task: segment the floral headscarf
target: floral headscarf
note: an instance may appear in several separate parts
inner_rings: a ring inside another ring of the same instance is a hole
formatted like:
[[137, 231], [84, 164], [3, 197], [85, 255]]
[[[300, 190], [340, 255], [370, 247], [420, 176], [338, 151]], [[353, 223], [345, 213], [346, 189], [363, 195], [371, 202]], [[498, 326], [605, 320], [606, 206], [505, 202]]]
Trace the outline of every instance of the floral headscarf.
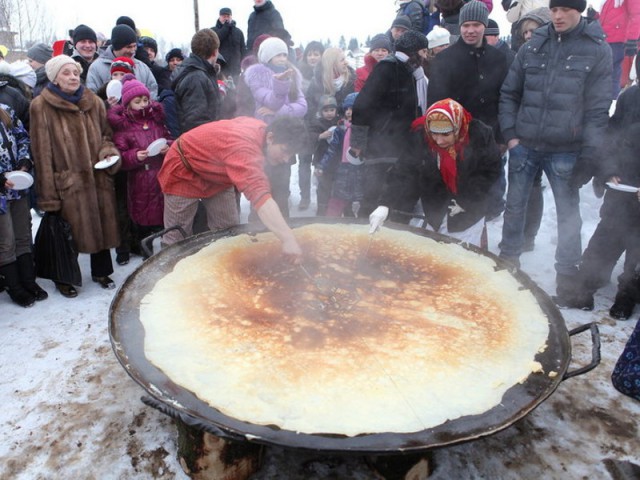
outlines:
[[[457, 160], [463, 161], [464, 149], [469, 142], [469, 125], [472, 118], [470, 113], [463, 108], [459, 103], [448, 98], [439, 101], [430, 106], [425, 115], [415, 120], [411, 126], [412, 131], [423, 130], [425, 139], [430, 149], [438, 154], [440, 171], [444, 182], [450, 192], [457, 194]], [[449, 120], [453, 128], [455, 143], [448, 149], [440, 148], [434, 140], [429, 126], [430, 120], [444, 118]]]

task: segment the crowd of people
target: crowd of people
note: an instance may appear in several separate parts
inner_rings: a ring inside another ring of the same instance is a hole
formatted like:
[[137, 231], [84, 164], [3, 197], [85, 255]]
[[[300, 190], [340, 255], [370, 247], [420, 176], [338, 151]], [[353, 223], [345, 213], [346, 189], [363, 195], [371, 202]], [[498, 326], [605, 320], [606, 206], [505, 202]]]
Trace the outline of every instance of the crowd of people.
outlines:
[[[186, 234], [228, 228], [239, 222], [239, 196], [244, 193], [251, 205], [250, 220], [260, 220], [282, 240], [284, 254], [295, 263], [303, 253], [288, 225], [291, 166], [298, 162], [301, 212], [310, 208], [315, 178], [317, 215], [369, 218], [372, 235], [389, 216], [400, 223], [420, 219], [422, 226], [486, 248], [486, 221], [505, 213], [499, 257], [517, 267], [521, 253], [535, 248], [535, 236], [542, 214], [542, 174], [546, 175], [556, 204], [558, 232], [556, 259], [557, 304], [575, 308], [593, 309], [593, 292], [609, 281], [615, 262], [625, 252], [626, 258], [611, 316], [627, 320], [639, 298], [640, 195], [614, 190], [620, 184], [640, 185], [637, 137], [640, 107], [639, 86], [629, 86], [629, 60], [635, 59], [640, 31], [640, 0], [606, 1], [601, 12], [586, 11], [586, 0], [502, 1], [512, 25], [510, 45], [501, 39], [499, 25], [491, 18], [492, 0], [400, 0], [387, 32], [371, 32], [363, 67], [352, 69], [343, 50], [313, 40], [303, 50], [295, 49], [277, 7], [269, 0], [255, 0], [245, 37], [228, 7], [221, 8], [215, 26], [194, 33], [188, 55], [175, 47], [161, 57], [156, 39], [139, 34], [131, 17], [119, 17], [105, 43], [89, 25], [75, 26], [68, 41], [33, 45], [28, 52], [29, 70], [0, 66], [0, 132], [4, 139], [0, 153], [0, 276], [12, 301], [26, 307], [49, 296], [35, 281], [30, 207], [68, 222], [77, 251], [91, 255], [91, 278], [105, 289], [114, 288], [112, 248], [118, 265], [129, 263], [132, 254], [141, 254], [140, 239], [165, 227], [180, 226]], [[614, 189], [606, 191], [598, 229], [582, 253], [579, 189], [592, 180], [600, 197], [607, 181]], [[16, 189], [6, 172], [31, 172], [36, 179], [32, 191]], [[69, 298], [79, 295], [74, 285], [56, 280], [57, 291]], [[165, 247], [181, 237], [175, 229], [161, 238]], [[614, 116], [609, 119], [609, 108], [623, 88]]]

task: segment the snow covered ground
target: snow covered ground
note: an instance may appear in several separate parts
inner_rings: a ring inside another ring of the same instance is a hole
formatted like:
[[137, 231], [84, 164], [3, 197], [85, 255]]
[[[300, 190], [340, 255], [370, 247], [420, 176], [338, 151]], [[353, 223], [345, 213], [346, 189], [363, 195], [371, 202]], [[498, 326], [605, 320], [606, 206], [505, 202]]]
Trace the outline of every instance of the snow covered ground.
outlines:
[[[6, 293], [0, 294], [0, 398], [0, 479], [187, 479], [176, 458], [176, 430], [168, 417], [142, 404], [139, 399], [145, 392], [127, 376], [112, 352], [107, 329], [109, 305], [116, 291], [106, 291], [90, 281], [87, 255], [80, 258], [85, 283], [76, 299], [66, 299], [56, 292], [51, 281], [40, 281], [51, 297], [26, 310], [11, 303]], [[602, 364], [593, 372], [562, 382], [556, 392], [526, 418], [496, 435], [434, 452], [434, 479], [493, 478], [510, 479], [533, 478], [620, 478], [618, 472], [630, 463], [640, 466], [639, 432], [640, 404], [614, 390], [608, 377], [638, 318], [640, 307], [629, 322], [617, 322], [607, 316], [615, 293], [614, 282], [599, 292], [594, 312], [563, 310], [568, 329], [587, 322], [599, 322], [602, 341]], [[267, 450], [265, 464], [253, 479], [377, 479], [362, 458], [333, 456], [273, 448]], [[545, 214], [534, 252], [522, 255], [522, 269], [550, 294], [555, 293], [553, 262], [556, 240], [555, 209], [549, 187], [545, 189]], [[589, 185], [582, 189], [583, 237], [585, 246], [597, 223], [600, 200], [595, 198]], [[586, 364], [590, 358], [590, 339], [585, 334], [573, 338], [575, 366]], [[117, 268], [113, 278], [119, 286], [142, 261], [136, 256], [129, 265]], [[489, 224], [490, 250], [496, 253], [502, 226], [501, 217]], [[315, 208], [299, 213], [296, 172], [292, 177], [292, 216], [309, 215]], [[613, 280], [621, 268], [618, 264]]]

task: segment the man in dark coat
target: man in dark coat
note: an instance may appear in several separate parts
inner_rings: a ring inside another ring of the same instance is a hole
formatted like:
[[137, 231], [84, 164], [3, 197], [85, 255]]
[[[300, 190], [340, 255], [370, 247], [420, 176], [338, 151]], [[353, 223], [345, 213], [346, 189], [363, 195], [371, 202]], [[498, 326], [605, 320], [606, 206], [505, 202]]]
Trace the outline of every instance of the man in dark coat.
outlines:
[[535, 174], [542, 167], [551, 185], [557, 209], [558, 243], [556, 250], [556, 274], [557, 294], [561, 297], [572, 290], [581, 254], [581, 220], [579, 204], [579, 188], [590, 180], [598, 160], [597, 151], [608, 123], [608, 112], [610, 105], [612, 54], [598, 22], [589, 22], [580, 15], [586, 8], [586, 0], [550, 0], [552, 22], [534, 31], [532, 38], [519, 50], [501, 89], [500, 102], [500, 125], [509, 149], [509, 181], [500, 256], [517, 265], [523, 248], [525, 213]]
[[255, 0], [254, 10], [250, 15], [248, 20], [247, 41], [247, 46], [253, 46], [255, 39], [260, 35], [267, 34], [271, 35], [273, 30], [285, 28], [280, 14], [275, 8], [273, 4], [270, 0]]
[[231, 75], [236, 81], [241, 71], [241, 61], [245, 54], [246, 48], [244, 35], [242, 31], [237, 27], [236, 23], [232, 18], [232, 10], [229, 8], [222, 8], [219, 12], [219, 18], [216, 24], [212, 29], [218, 35], [220, 42], [219, 50], [227, 63], [222, 67], [222, 72], [226, 75]]
[[485, 5], [477, 0], [472, 0], [461, 9], [459, 17], [461, 35], [458, 41], [437, 55], [430, 68], [428, 99], [429, 106], [437, 101], [447, 98], [455, 99], [475, 118], [492, 127], [498, 144], [502, 144], [498, 120], [498, 105], [500, 88], [508, 70], [506, 56], [486, 43], [484, 35], [489, 13]]
[[488, 44], [501, 52], [506, 55], [507, 61], [507, 65], [509, 68], [515, 58], [515, 51], [511, 49], [507, 43], [500, 39], [500, 32], [498, 23], [494, 19], [489, 19], [487, 27], [485, 30], [484, 36]]
[[396, 53], [380, 61], [370, 75], [355, 101], [353, 112], [350, 145], [357, 156], [363, 156], [366, 160], [364, 166], [364, 197], [361, 203], [360, 210], [363, 216], [369, 215], [378, 204], [378, 200], [389, 168], [396, 162], [405, 146], [411, 142], [410, 128], [412, 121], [423, 113], [419, 104], [419, 85], [413, 73], [419, 70], [422, 59], [426, 57], [428, 45], [425, 35], [409, 29], [396, 42]]
[[215, 66], [219, 50], [220, 43], [216, 33], [207, 28], [199, 31], [192, 37], [191, 46], [191, 54], [180, 66], [172, 86], [175, 93], [181, 134], [205, 123], [218, 120], [221, 100], [217, 82]]

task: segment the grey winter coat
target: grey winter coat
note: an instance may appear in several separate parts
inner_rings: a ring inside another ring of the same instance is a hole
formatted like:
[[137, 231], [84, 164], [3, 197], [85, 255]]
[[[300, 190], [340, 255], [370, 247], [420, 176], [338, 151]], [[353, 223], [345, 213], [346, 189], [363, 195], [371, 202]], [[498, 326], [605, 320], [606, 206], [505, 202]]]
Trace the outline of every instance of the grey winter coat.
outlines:
[[598, 147], [608, 122], [612, 61], [611, 50], [605, 41], [601, 26], [596, 22], [589, 23], [583, 18], [575, 29], [563, 34], [557, 34], [551, 23], [535, 31], [532, 38], [518, 52], [501, 89], [499, 108], [499, 120], [505, 142], [518, 137], [524, 146], [542, 151], [553, 152], [582, 152], [580, 156], [589, 155]]
[[[112, 62], [115, 58], [112, 48], [110, 46], [102, 52], [98, 58], [91, 63], [87, 76], [86, 85], [89, 89], [95, 92], [106, 83], [110, 82], [111, 76], [110, 70]], [[149, 67], [137, 59], [133, 58], [136, 79], [143, 83], [149, 90], [151, 94], [152, 100], [157, 99], [158, 93], [158, 85]]]

